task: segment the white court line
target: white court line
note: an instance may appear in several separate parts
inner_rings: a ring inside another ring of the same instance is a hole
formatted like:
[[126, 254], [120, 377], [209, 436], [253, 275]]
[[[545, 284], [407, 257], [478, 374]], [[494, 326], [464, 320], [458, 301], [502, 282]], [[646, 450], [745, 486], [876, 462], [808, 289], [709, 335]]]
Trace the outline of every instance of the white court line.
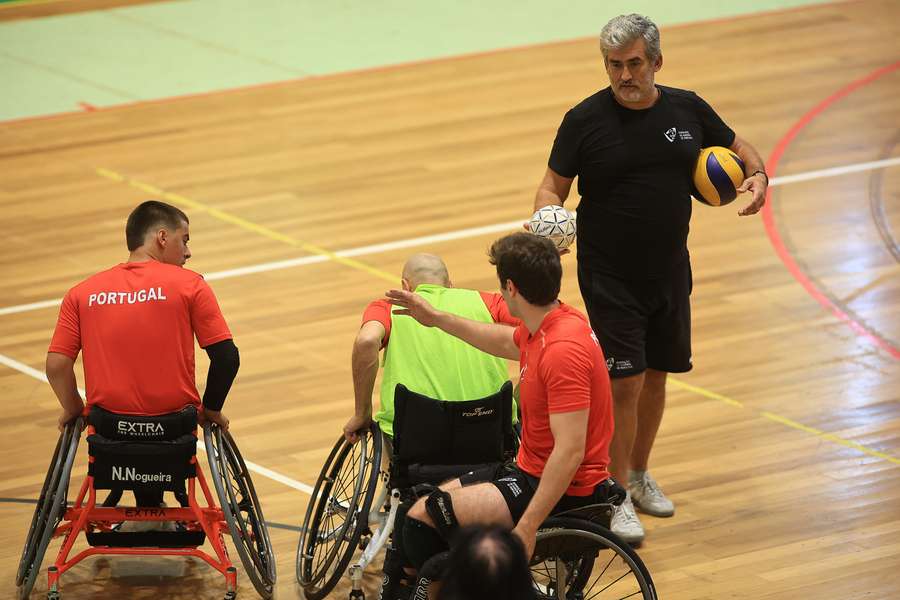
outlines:
[[[520, 228], [525, 219], [487, 226], [470, 228], [444, 233], [336, 251], [335, 255], [341, 257], [356, 257], [412, 247], [461, 239]], [[900, 157], [849, 165], [772, 178], [770, 187], [792, 183], [837, 176], [853, 173], [890, 167], [900, 164]], [[327, 255], [308, 255], [302, 257], [265, 263], [205, 274], [205, 280], [212, 281], [324, 262], [331, 260]], [[0, 309], [0, 316], [37, 310], [60, 305], [61, 298], [7, 307]]]
[[[337, 256], [352, 257], [385, 252], [398, 249], [461, 239], [519, 228], [525, 220], [521, 219], [507, 223], [471, 228], [416, 238], [354, 248], [335, 252]], [[867, 162], [773, 178], [770, 182], [770, 186], [774, 186], [883, 168], [900, 164], [900, 157]], [[205, 278], [211, 281], [323, 262], [330, 260], [327, 256], [313, 255], [206, 274]], [[251, 462], [245, 461], [249, 469], [266, 477], [308, 494], [312, 493], [312, 488], [308, 485]], [[8, 307], [0, 309], [0, 316], [31, 311], [58, 306], [62, 299], [54, 299]], [[0, 354], [0, 363], [39, 380], [47, 382], [46, 375], [40, 371]]]
[[773, 178], [771, 182], [772, 186], [838, 176], [846, 174], [890, 167], [891, 166], [900, 165], [900, 157], [893, 158], [854, 164], [840, 167], [835, 167], [792, 175], [782, 176]]
[[[355, 257], [406, 248], [467, 238], [486, 234], [519, 229], [525, 218], [516, 221], [486, 226], [470, 228], [444, 233], [336, 251], [334, 254], [340, 257]], [[772, 178], [770, 182], [771, 187], [792, 183], [837, 176], [858, 172], [880, 169], [900, 164], [900, 157], [849, 165]], [[308, 255], [302, 257], [265, 263], [205, 274], [205, 280], [212, 281], [324, 262], [331, 260], [325, 255]], [[58, 306], [62, 299], [48, 300], [0, 308], [0, 316], [25, 312]]]
[[[245, 460], [245, 464], [249, 470], [268, 478], [312, 496], [313, 488], [306, 484], [288, 477], [279, 473], [250, 461]], [[0, 354], [0, 363], [29, 376], [39, 380], [45, 383], [49, 383], [46, 374], [25, 364]], [[197, 448], [205, 452], [205, 448], [203, 444], [198, 443]], [[78, 390], [82, 397], [86, 396], [85, 391], [80, 388]]]

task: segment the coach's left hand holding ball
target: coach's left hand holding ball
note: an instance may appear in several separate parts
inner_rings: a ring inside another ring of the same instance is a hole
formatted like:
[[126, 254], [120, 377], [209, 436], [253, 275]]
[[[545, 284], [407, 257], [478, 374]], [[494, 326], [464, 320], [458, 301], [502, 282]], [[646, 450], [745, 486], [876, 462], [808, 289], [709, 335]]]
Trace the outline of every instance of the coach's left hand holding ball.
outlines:
[[742, 184], [737, 190], [740, 194], [749, 191], [752, 193], [752, 202], [738, 212], [739, 216], [747, 216], [755, 214], [763, 207], [766, 201], [768, 182], [768, 178], [766, 174], [760, 171], [746, 178]]

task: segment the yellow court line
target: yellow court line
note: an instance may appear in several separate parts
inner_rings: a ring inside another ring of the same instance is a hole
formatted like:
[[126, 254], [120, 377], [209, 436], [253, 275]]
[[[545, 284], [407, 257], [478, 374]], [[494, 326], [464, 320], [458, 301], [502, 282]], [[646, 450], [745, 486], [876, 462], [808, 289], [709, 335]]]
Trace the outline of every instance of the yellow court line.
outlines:
[[[108, 179], [124, 183], [132, 187], [182, 206], [209, 213], [213, 217], [276, 241], [282, 242], [314, 254], [321, 255], [341, 264], [363, 271], [396, 284], [396, 277], [356, 260], [339, 256], [332, 252], [322, 248], [299, 240], [237, 216], [189, 198], [163, 190], [151, 184], [132, 179], [115, 171], [103, 168], [96, 168], [97, 174]], [[900, 465], [900, 459], [835, 435], [815, 429], [768, 411], [756, 412], [764, 418], [815, 436], [856, 450], [868, 455]], [[708, 398], [713, 399], [737, 408], [746, 408], [744, 403], [697, 386], [669, 377], [668, 382], [677, 387]]]
[[395, 284], [397, 283], [397, 277], [370, 266], [360, 261], [340, 256], [326, 249], [297, 239], [240, 217], [181, 195], [168, 192], [148, 183], [135, 180], [112, 170], [103, 168], [95, 168], [96, 173], [102, 177], [123, 183], [154, 196], [170, 201], [174, 204], [205, 212], [222, 221], [263, 236], [301, 249], [312, 254], [319, 255], [346, 266], [360, 270]]
[[[896, 464], [900, 465], [900, 459], [895, 457], [833, 434], [811, 427], [769, 411], [755, 411], [763, 418], [812, 435], [831, 442], [836, 443], [874, 457]], [[666, 380], [675, 386], [708, 398], [718, 400], [729, 405], [741, 408], [746, 408], [745, 404], [728, 397], [670, 377]]]
[[855, 442], [840, 437], [802, 424], [782, 416], [766, 411], [759, 413], [764, 417], [792, 428], [809, 433], [823, 439], [828, 440], [875, 457], [900, 465], [900, 459], [867, 447]]
[[705, 389], [684, 382], [668, 376], [667, 382], [672, 384], [678, 387], [708, 398], [718, 400], [735, 407], [744, 408], [744, 404], [738, 401]]

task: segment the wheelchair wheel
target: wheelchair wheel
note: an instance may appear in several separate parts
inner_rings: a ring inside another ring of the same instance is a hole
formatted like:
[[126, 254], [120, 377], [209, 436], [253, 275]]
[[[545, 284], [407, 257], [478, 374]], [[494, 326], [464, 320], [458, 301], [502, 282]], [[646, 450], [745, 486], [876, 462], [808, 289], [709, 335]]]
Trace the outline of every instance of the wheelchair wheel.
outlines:
[[532, 579], [539, 599], [600, 600], [627, 598], [657, 599], [655, 588], [648, 570], [640, 558], [630, 546], [607, 529], [586, 520], [551, 516], [538, 531], [535, 551], [531, 561]]
[[275, 560], [266, 524], [259, 501], [248, 470], [234, 440], [229, 433], [214, 425], [206, 424], [204, 428], [204, 437], [212, 479], [234, 544], [247, 574], [260, 596], [268, 600], [272, 595], [276, 579]]
[[321, 471], [308, 506], [298, 546], [296, 568], [297, 580], [309, 600], [318, 600], [326, 596], [335, 586], [349, 565], [363, 532], [369, 529], [369, 513], [376, 490], [381, 466], [382, 435], [377, 425], [373, 424], [369, 433], [363, 435], [358, 443], [351, 444], [340, 438], [332, 450]]
[[51, 539], [63, 517], [66, 506], [70, 475], [80, 439], [83, 422], [82, 418], [78, 418], [75, 422], [68, 424], [60, 435], [53, 455], [31, 523], [17, 572], [16, 581], [18, 598], [25, 599], [29, 597]]

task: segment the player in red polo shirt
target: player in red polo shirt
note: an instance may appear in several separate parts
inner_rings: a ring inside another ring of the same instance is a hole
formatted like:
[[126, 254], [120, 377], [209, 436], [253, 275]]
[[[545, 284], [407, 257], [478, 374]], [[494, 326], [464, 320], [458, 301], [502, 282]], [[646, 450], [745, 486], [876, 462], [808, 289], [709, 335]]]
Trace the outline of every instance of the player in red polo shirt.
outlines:
[[487, 323], [478, 323], [436, 310], [411, 292], [393, 290], [387, 293], [392, 302], [426, 326], [435, 326], [489, 353], [520, 361], [520, 396], [522, 436], [516, 465], [497, 472], [474, 472], [448, 483], [425, 499], [420, 499], [409, 512], [404, 532], [405, 551], [418, 568], [430, 557], [447, 548], [447, 541], [458, 527], [480, 524], [499, 524], [511, 528], [522, 540], [530, 557], [537, 529], [550, 514], [589, 504], [608, 502], [619, 504], [625, 497], [625, 490], [609, 477], [608, 466], [613, 424], [610, 383], [602, 351], [585, 315], [558, 301], [562, 271], [557, 249], [551, 241], [525, 232], [502, 237], [491, 246], [490, 261], [496, 266], [502, 292], [512, 315], [521, 319], [523, 324], [514, 329]]
[[[58, 421], [61, 428], [86, 410], [78, 391], [73, 363], [82, 351], [88, 405], [96, 404], [112, 412], [137, 415], [155, 415], [176, 412], [189, 405], [197, 406], [201, 420], [210, 420], [227, 429], [229, 420], [220, 412], [239, 366], [239, 355], [212, 290], [199, 274], [182, 267], [189, 257], [189, 218], [178, 208], [158, 201], [147, 201], [135, 208], [126, 223], [126, 240], [130, 255], [127, 261], [95, 275], [73, 287], [64, 298], [46, 362], [47, 377], [63, 409]], [[211, 358], [202, 407], [195, 382], [194, 336]]]

